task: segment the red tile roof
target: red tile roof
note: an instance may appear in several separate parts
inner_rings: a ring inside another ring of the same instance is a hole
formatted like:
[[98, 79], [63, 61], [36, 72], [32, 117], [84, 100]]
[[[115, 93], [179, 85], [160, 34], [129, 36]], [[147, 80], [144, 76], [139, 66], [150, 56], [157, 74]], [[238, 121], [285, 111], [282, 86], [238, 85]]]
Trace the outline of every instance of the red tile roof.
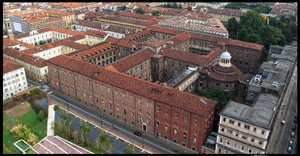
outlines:
[[152, 32], [158, 32], [168, 34], [175, 35], [185, 32], [180, 30], [168, 28], [156, 26], [147, 26], [149, 27], [145, 27], [144, 30], [150, 30]]
[[137, 42], [144, 39], [149, 37], [154, 36], [150, 31], [146, 30], [138, 32], [137, 33], [133, 33], [129, 34], [122, 39], [126, 40], [135, 41]]
[[206, 58], [204, 56], [192, 53], [182, 51], [178, 51], [173, 49], [164, 48], [163, 47], [162, 52], [159, 53], [163, 55], [168, 58], [169, 58], [186, 62], [191, 63], [197, 65], [201, 65], [206, 62], [207, 62]]
[[139, 43], [134, 41], [130, 41], [126, 39], [123, 38], [119, 40], [116, 44], [118, 46], [129, 48], [130, 48], [134, 47], [132, 46], [139, 47], [142, 45]]
[[[172, 106], [198, 114], [201, 116], [207, 117], [215, 108], [217, 102], [206, 98], [201, 98], [206, 101], [206, 104], [200, 101], [199, 97], [191, 94], [179, 91], [175, 89], [161, 84], [157, 84], [124, 74], [111, 71], [95, 65], [73, 59], [64, 55], [61, 55], [54, 58], [47, 60], [48, 63], [54, 64], [84, 75], [100, 81], [110, 85], [112, 85], [130, 92], [134, 94], [142, 96], [160, 102], [168, 104]], [[98, 73], [97, 77], [94, 73]]]
[[153, 38], [151, 39], [146, 41], [142, 43], [144, 45], [154, 47], [159, 47], [166, 44], [167, 41], [165, 40], [161, 40]]
[[228, 43], [230, 45], [244, 47], [252, 49], [259, 50], [259, 51], [263, 49], [264, 46], [259, 44], [247, 42], [238, 40], [231, 39]]
[[212, 67], [212, 69], [207, 70], [210, 72], [206, 73], [209, 77], [210, 77], [216, 80], [226, 82], [232, 82], [237, 81], [241, 78], [242, 74], [242, 72], [238, 69], [237, 69], [235, 65], [231, 64], [231, 66], [229, 67], [223, 67], [218, 64], [216, 64], [216, 65]]
[[17, 63], [5, 58], [3, 58], [3, 74], [6, 73], [16, 70], [23, 67], [23, 66]]
[[77, 53], [72, 53], [72, 57], [74, 58], [78, 57], [79, 58], [83, 57], [87, 59], [91, 59], [95, 57], [97, 57], [104, 54], [115, 50], [115, 47], [109, 43], [100, 43], [102, 44], [97, 44], [97, 46], [83, 50], [75, 52]]
[[100, 30], [90, 30], [92, 29], [88, 30], [84, 33], [87, 35], [94, 36], [101, 38], [104, 38], [107, 34], [107, 33]]
[[166, 40], [169, 41], [173, 41], [173, 46], [175, 46], [184, 42], [190, 39], [191, 37], [189, 33], [187, 32], [183, 32], [185, 33], [181, 33], [175, 36], [171, 37], [168, 39]]
[[[149, 49], [148, 48], [141, 51], [135, 53], [127, 57], [121, 59], [116, 62], [113, 63], [106, 67], [104, 68], [111, 69], [112, 69], [122, 73], [131, 68], [141, 63], [150, 59], [153, 54], [153, 52]], [[109, 67], [110, 66], [112, 67]]]
[[103, 42], [105, 42], [109, 43], [114, 44], [120, 40], [117, 38], [115, 38], [111, 36], [110, 36]]
[[221, 53], [224, 51], [218, 47], [217, 47], [211, 51], [206, 55], [204, 56], [206, 57], [208, 62], [212, 61], [214, 59], [218, 56], [222, 54]]
[[34, 56], [30, 55], [25, 53], [19, 52], [16, 50], [10, 48], [6, 48], [3, 50], [3, 54], [5, 54], [9, 56], [13, 57], [17, 59], [30, 64], [40, 68], [40, 67], [44, 67], [47, 66], [44, 59], [40, 58], [39, 59], [38, 61], [36, 56], [32, 57]]
[[14, 46], [20, 44], [27, 48], [35, 48], [35, 46], [27, 43], [25, 42], [20, 41], [16, 40], [6, 39], [8, 38], [3, 38], [3, 46]]
[[76, 21], [72, 23], [75, 25], [79, 25], [93, 28], [100, 29], [101, 29], [102, 24], [101, 23], [85, 20], [76, 20]]

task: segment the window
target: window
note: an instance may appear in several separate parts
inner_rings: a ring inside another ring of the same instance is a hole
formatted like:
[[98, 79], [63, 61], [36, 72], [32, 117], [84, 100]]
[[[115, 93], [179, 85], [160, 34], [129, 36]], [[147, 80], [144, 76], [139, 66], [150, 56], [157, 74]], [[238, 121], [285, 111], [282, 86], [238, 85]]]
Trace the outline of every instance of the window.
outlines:
[[187, 121], [187, 115], [184, 116], [184, 121]]
[[229, 146], [230, 145], [230, 141], [227, 141], [227, 146]]
[[227, 133], [232, 135], [233, 132], [231, 130], [227, 130]]
[[251, 153], [252, 153], [252, 149], [249, 149], [248, 152]]
[[223, 138], [220, 138], [219, 142], [220, 141], [221, 144], [223, 142]]
[[176, 136], [177, 132], [177, 129], [174, 129], [174, 133]]
[[159, 127], [159, 123], [157, 121], [156, 126], [158, 129]]
[[254, 140], [255, 139], [251, 138], [251, 142], [254, 142]]
[[259, 141], [259, 144], [262, 145], [262, 141]]
[[226, 118], [223, 118], [224, 123], [226, 120]]
[[149, 126], [150, 124], [150, 119], [147, 119], [147, 122]]
[[96, 97], [96, 102], [99, 103], [98, 97], [97, 99]]
[[224, 132], [224, 128], [222, 128], [221, 131]]
[[194, 123], [196, 125], [198, 125], [198, 119], [195, 118]]
[[240, 136], [238, 135], [240, 134], [236, 133], [236, 137]]
[[116, 91], [115, 90], [115, 95], [118, 96], [118, 92]]
[[147, 102], [147, 107], [150, 107], [150, 104], [151, 103]]
[[177, 119], [178, 115], [178, 112], [176, 110], [175, 112], [175, 116]]
[[244, 148], [245, 148], [243, 144], [241, 147], [242, 152], [243, 150], [244, 152]]
[[236, 148], [237, 147], [237, 143], [234, 143], [234, 146], [232, 147]]
[[243, 139], [248, 140], [248, 137], [246, 136], [242, 136]]
[[122, 97], [125, 98], [125, 94], [123, 93], [122, 92]]
[[142, 116], [140, 114], [139, 119], [139, 121], [142, 121]]
[[168, 126], [166, 124], [165, 126], [165, 130], [167, 131], [168, 130]]
[[123, 113], [126, 115], [126, 109], [124, 109]]
[[183, 133], [183, 138], [186, 139], [186, 132]]
[[159, 111], [159, 106], [158, 104], [156, 110]]
[[248, 125], [244, 125], [244, 128], [249, 129], [250, 129], [250, 126]]
[[134, 113], [132, 111], [131, 114], [132, 118], [134, 118]]
[[262, 134], [264, 135], [265, 131], [263, 129], [261, 133]]
[[116, 106], [116, 110], [119, 111], [119, 106]]
[[196, 143], [196, 136], [193, 136], [193, 143]]
[[234, 121], [233, 120], [229, 120], [229, 123], [234, 124]]
[[218, 152], [221, 153], [221, 148], [220, 149], [219, 147]]
[[165, 109], [165, 114], [168, 115], [168, 108]]
[[130, 98], [133, 102], [133, 96], [130, 96]]
[[238, 126], [241, 126], [241, 123], [238, 123]]
[[256, 128], [254, 127], [253, 131], [256, 132]]
[[141, 99], [138, 99], [138, 103], [141, 104], [142, 104]]
[[92, 96], [90, 94], [90, 99], [92, 102]]
[[102, 105], [105, 106], [105, 102], [106, 101], [102, 100]]
[[109, 103], [109, 108], [112, 109], [112, 105], [110, 104]]

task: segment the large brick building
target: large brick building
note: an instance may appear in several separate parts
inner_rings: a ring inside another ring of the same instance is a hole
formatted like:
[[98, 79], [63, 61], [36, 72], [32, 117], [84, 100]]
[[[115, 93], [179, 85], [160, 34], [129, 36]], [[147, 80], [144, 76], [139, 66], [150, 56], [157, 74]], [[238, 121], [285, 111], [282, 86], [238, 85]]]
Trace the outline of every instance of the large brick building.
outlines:
[[93, 64], [77, 60], [67, 56], [62, 55], [57, 57], [47, 60], [47, 64], [49, 69], [49, 76], [50, 82], [53, 88], [62, 92], [85, 103], [86, 105], [94, 107], [100, 111], [114, 117], [123, 122], [139, 129], [148, 134], [171, 140], [185, 147], [201, 152], [201, 147], [207, 137], [211, 133], [214, 115], [213, 116], [216, 102], [211, 100], [176, 90], [167, 86], [137, 77], [108, 70]]

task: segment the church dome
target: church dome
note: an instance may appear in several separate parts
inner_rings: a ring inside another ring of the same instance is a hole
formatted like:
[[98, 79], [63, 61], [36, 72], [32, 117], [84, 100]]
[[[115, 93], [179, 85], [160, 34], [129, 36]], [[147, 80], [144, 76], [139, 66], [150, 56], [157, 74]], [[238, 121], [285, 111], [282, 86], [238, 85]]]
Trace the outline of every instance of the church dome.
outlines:
[[222, 53], [221, 56], [221, 58], [225, 58], [230, 59], [231, 57], [230, 53], [228, 51], [227, 53], [227, 48], [226, 51]]

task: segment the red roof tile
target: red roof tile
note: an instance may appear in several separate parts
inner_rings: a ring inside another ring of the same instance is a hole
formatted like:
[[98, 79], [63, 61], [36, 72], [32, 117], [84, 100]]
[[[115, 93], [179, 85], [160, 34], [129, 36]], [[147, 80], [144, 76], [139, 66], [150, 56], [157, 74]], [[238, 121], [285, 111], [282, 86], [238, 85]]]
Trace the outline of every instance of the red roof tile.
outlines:
[[107, 66], [106, 68], [116, 70], [119, 72], [124, 72], [129, 69], [141, 63], [150, 59], [153, 54], [153, 52], [149, 49], [148, 48], [141, 51], [135, 53], [127, 57], [121, 59], [116, 62], [113, 63], [108, 66], [112, 66], [113, 68]]
[[168, 58], [169, 58], [186, 62], [191, 63], [197, 65], [201, 65], [206, 62], [207, 62], [206, 58], [203, 56], [196, 54], [182, 51], [178, 51], [173, 49], [164, 48], [163, 47], [162, 52], [159, 53], [163, 55]]
[[259, 51], [263, 49], [264, 46], [262, 45], [249, 42], [242, 41], [238, 40], [231, 39], [228, 43], [230, 45], [238, 46], [243, 47], [249, 48], [252, 49], [259, 50]]
[[158, 32], [168, 34], [175, 35], [185, 32], [183, 31], [170, 28], [161, 27], [157, 26], [147, 26], [149, 27], [145, 27], [144, 30], [150, 30], [152, 32]]
[[32, 57], [34, 56], [30, 55], [25, 53], [19, 52], [16, 50], [10, 48], [6, 48], [3, 50], [3, 54], [5, 54], [9, 56], [13, 57], [17, 59], [25, 62], [40, 68], [41, 67], [45, 67], [46, 65], [45, 60], [41, 58], [40, 57], [38, 61], [36, 56]]
[[104, 41], [108, 43], [114, 44], [120, 40], [117, 38], [115, 38], [110, 36]]
[[84, 33], [87, 35], [94, 36], [101, 38], [104, 38], [107, 34], [107, 33], [100, 30], [90, 30], [92, 29], [88, 30]]
[[191, 37], [189, 33], [187, 32], [183, 32], [185, 33], [181, 33], [175, 36], [171, 37], [168, 39], [166, 40], [169, 41], [173, 41], [173, 44], [174, 46], [182, 43], [190, 39]]
[[16, 70], [23, 67], [23, 66], [17, 63], [5, 58], [3, 58], [3, 74], [6, 73]]

